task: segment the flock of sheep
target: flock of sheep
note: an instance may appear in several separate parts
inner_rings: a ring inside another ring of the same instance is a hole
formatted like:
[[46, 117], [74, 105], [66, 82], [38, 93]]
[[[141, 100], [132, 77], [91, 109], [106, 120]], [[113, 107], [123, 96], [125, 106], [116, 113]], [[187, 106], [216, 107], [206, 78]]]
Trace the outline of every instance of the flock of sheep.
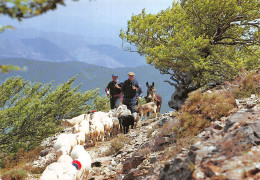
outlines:
[[69, 119], [62, 120], [62, 126], [68, 126], [73, 127], [73, 134], [67, 134], [63, 133], [58, 136], [56, 141], [54, 145], [54, 149], [58, 158], [57, 162], [55, 162], [47, 166], [40, 178], [40, 180], [48, 180], [57, 179], [62, 180], [71, 179], [75, 180], [86, 179], [91, 169], [91, 165], [92, 161], [90, 156], [83, 146], [85, 144], [92, 143], [95, 147], [98, 141], [104, 141], [104, 137], [108, 139], [112, 136], [120, 132], [127, 133], [130, 125], [133, 128], [139, 120], [140, 116], [136, 113], [131, 114], [130, 109], [129, 111], [125, 105], [121, 105], [116, 109], [110, 110], [108, 113], [99, 111], [100, 112], [94, 112], [87, 114], [83, 114], [79, 116]]

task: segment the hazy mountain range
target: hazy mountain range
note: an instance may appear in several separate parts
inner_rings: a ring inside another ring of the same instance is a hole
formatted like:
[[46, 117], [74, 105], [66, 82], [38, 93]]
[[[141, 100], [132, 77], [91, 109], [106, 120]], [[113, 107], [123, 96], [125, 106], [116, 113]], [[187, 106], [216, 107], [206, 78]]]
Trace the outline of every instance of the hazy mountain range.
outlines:
[[65, 33], [49, 32], [42, 32], [38, 30], [34, 29], [16, 29], [14, 30], [7, 30], [3, 33], [0, 34], [0, 58], [11, 58], [15, 57], [36, 60], [53, 62], [57, 62], [78, 61], [87, 63], [111, 68], [124, 67], [132, 67], [141, 66], [146, 64], [145, 58], [134, 52], [130, 52], [122, 50], [122, 48], [115, 46], [112, 39], [110, 44], [102, 41], [102, 38], [93, 40], [92, 38], [84, 36], [74, 35], [69, 34]]
[[74, 84], [75, 86], [81, 83], [82, 85], [80, 89], [82, 91], [91, 90], [96, 88], [100, 88], [101, 95], [106, 95], [104, 90], [108, 82], [112, 80], [111, 74], [116, 72], [119, 76], [120, 83], [128, 78], [127, 72], [132, 71], [136, 73], [136, 78], [142, 86], [143, 90], [143, 96], [147, 95], [146, 94], [147, 88], [145, 84], [148, 80], [149, 83], [155, 82], [156, 92], [161, 95], [163, 99], [162, 108], [162, 112], [166, 112], [173, 109], [168, 108], [168, 101], [170, 100], [171, 96], [174, 91], [174, 87], [163, 81], [170, 78], [166, 75], [161, 75], [158, 70], [149, 65], [134, 67], [114, 68], [110, 68], [93, 65], [81, 62], [74, 61], [60, 62], [54, 62], [40, 61], [30, 60], [24, 59], [13, 58], [9, 59], [0, 59], [0, 64], [12, 64], [17, 65], [22, 67], [24, 66], [28, 67], [26, 71], [16, 71], [5, 74], [0, 73], [0, 82], [2, 82], [7, 78], [13, 76], [21, 76], [25, 79], [34, 82], [50, 83], [52, 80], [54, 85], [57, 85], [77, 75], [78, 76]]

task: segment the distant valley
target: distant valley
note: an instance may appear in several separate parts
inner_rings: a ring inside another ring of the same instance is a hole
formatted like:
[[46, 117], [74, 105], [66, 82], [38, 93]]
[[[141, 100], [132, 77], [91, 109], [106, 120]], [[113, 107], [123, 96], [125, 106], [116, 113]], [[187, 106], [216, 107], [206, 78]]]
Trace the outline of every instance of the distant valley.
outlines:
[[48, 32], [42, 32], [35, 29], [18, 29], [14, 30], [8, 30], [0, 34], [0, 58], [21, 58], [35, 60], [54, 62], [58, 62], [77, 61], [106, 67], [110, 68], [127, 67], [131, 67], [142, 66], [146, 64], [145, 58], [139, 55], [138, 53], [125, 51], [121, 48], [116, 46], [111, 42], [111, 44], [102, 44], [102, 39], [97, 43], [93, 44], [91, 40], [86, 38], [82, 36], [75, 35], [71, 35], [66, 33]]
[[174, 91], [174, 87], [163, 81], [169, 79], [169, 76], [165, 75], [161, 75], [159, 71], [150, 65], [134, 67], [110, 68], [99, 66], [94, 65], [76, 61], [58, 62], [54, 62], [40, 61], [30, 60], [19, 58], [5, 58], [0, 60], [0, 64], [13, 64], [22, 67], [27, 66], [27, 71], [15, 71], [4, 74], [0, 73], [0, 82], [4, 82], [6, 78], [14, 76], [21, 76], [25, 79], [33, 82], [37, 82], [48, 83], [52, 81], [54, 85], [57, 85], [77, 75], [78, 75], [74, 85], [82, 84], [80, 90], [82, 91], [91, 90], [96, 88], [100, 88], [101, 95], [105, 95], [104, 90], [109, 81], [113, 80], [111, 77], [112, 73], [117, 73], [121, 82], [128, 78], [127, 72], [131, 71], [135, 72], [137, 80], [139, 81], [143, 89], [145, 97], [147, 88], [145, 84], [148, 80], [148, 83], [155, 82], [155, 86], [157, 90], [157, 93], [161, 95], [163, 99], [162, 110], [163, 113], [172, 110], [168, 107], [168, 103]]

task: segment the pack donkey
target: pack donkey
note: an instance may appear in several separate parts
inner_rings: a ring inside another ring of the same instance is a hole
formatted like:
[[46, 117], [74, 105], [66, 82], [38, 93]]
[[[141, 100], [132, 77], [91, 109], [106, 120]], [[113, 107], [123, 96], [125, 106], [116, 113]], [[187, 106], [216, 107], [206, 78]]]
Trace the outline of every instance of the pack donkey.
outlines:
[[155, 95], [156, 89], [154, 89], [154, 82], [152, 82], [152, 86], [151, 84], [150, 86], [148, 82], [146, 82], [146, 85], [148, 89], [147, 90], [147, 96], [146, 94], [145, 99], [147, 103], [152, 102], [154, 102], [157, 106], [157, 110], [155, 111], [160, 112], [162, 101], [162, 97], [160, 95], [156, 94]]

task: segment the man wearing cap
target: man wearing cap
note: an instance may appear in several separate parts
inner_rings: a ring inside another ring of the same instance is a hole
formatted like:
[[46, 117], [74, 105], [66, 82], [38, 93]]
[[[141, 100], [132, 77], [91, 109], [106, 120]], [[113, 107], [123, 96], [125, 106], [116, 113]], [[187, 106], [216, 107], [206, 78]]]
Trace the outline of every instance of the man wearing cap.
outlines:
[[111, 109], [118, 108], [122, 96], [121, 91], [120, 84], [118, 84], [118, 75], [116, 74], [112, 74], [112, 79], [114, 79], [110, 82], [108, 84], [105, 90], [108, 97], [110, 97], [110, 105]]
[[128, 74], [129, 78], [128, 79], [124, 81], [122, 88], [123, 96], [123, 102], [131, 112], [132, 113], [134, 112], [134, 108], [136, 104], [137, 101], [141, 98], [142, 94], [142, 89], [137, 80], [133, 77], [136, 75], [132, 72], [129, 72]]

